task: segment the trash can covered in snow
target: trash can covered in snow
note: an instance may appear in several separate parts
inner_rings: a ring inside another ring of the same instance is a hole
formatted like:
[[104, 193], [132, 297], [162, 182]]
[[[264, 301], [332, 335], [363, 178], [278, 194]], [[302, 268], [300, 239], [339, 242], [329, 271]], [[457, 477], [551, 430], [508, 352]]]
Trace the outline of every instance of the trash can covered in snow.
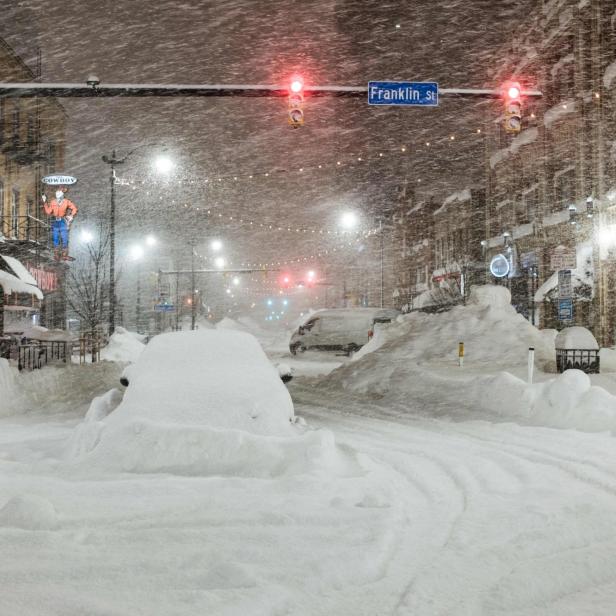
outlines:
[[588, 374], [595, 373], [599, 373], [600, 367], [599, 346], [591, 332], [587, 328], [577, 326], [566, 328], [559, 332], [555, 339], [557, 371], [561, 373], [568, 369], [578, 369]]

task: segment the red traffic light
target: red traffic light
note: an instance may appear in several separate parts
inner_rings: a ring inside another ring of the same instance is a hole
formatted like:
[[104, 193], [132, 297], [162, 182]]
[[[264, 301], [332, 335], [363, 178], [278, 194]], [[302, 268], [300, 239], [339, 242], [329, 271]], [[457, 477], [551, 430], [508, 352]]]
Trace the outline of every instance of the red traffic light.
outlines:
[[504, 85], [503, 91], [507, 99], [511, 101], [519, 100], [521, 95], [521, 88], [519, 82], [510, 82]]
[[295, 77], [291, 80], [290, 87], [291, 92], [297, 93], [301, 92], [304, 86], [303, 81], [300, 77]]

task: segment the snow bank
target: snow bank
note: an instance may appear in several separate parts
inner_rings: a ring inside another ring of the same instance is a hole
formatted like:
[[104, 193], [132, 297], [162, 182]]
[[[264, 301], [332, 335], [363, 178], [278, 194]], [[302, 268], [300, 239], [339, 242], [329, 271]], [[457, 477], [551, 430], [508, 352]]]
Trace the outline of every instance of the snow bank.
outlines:
[[110, 337], [108, 345], [101, 349], [100, 355], [102, 360], [122, 362], [136, 362], [146, 346], [142, 341], [146, 337], [129, 331], [121, 327], [117, 327], [113, 335]]
[[19, 495], [12, 498], [0, 508], [0, 528], [5, 527], [19, 528], [25, 530], [50, 530], [55, 528], [58, 522], [56, 510], [51, 502], [44, 498], [34, 495]]
[[462, 386], [458, 383], [459, 390], [467, 401], [471, 403], [487, 417], [492, 416], [521, 423], [561, 428], [571, 428], [591, 432], [611, 431], [616, 434], [616, 398], [601, 387], [592, 386], [589, 376], [578, 370], [567, 370], [562, 374], [545, 382], [532, 385], [508, 373], [501, 373], [488, 377], [479, 377]]
[[0, 359], [0, 416], [31, 413], [48, 413], [85, 412], [93, 397], [107, 391], [111, 385], [119, 383], [120, 370], [116, 364], [105, 362], [83, 365], [49, 366], [37, 371], [19, 373], [16, 367], [11, 367], [6, 359]]
[[[588, 376], [578, 370], [570, 370], [546, 382], [530, 385], [508, 372], [514, 369], [525, 375], [528, 347], [535, 347], [537, 364], [552, 367], [555, 360], [555, 330], [538, 331], [509, 305], [510, 295], [505, 287], [483, 286], [473, 288], [467, 305], [436, 315], [415, 314], [401, 316], [396, 322], [378, 332], [356, 361], [346, 364], [320, 381], [321, 387], [332, 392], [342, 389], [381, 400], [393, 412], [404, 411], [432, 416], [446, 416], [457, 420], [488, 419], [588, 431], [616, 431], [616, 397], [599, 387], [593, 387]], [[459, 341], [465, 342], [465, 369], [457, 368], [457, 350]], [[574, 331], [563, 335], [580, 343], [583, 328], [569, 328]]]
[[578, 326], [564, 328], [564, 329], [559, 332], [555, 339], [555, 348], [560, 349], [572, 349], [595, 350], [599, 350], [599, 345], [591, 332], [586, 328]]
[[499, 365], [504, 369], [512, 365], [526, 363], [528, 347], [535, 347], [537, 361], [554, 363], [555, 354], [553, 344], [510, 305], [510, 294], [507, 288], [500, 286], [486, 285], [472, 287], [467, 305], [457, 306], [446, 312], [437, 314], [412, 313], [398, 317], [395, 323], [377, 330], [373, 339], [356, 356], [356, 361], [335, 371], [329, 377], [331, 383], [347, 383], [350, 388], [359, 388], [363, 391], [370, 391], [373, 383], [376, 388], [387, 387], [388, 376], [394, 371], [402, 375], [411, 365], [428, 363], [443, 367], [456, 365], [458, 357], [458, 342], [465, 342], [465, 362]]
[[107, 397], [94, 402], [85, 420], [76, 430], [66, 452], [66, 459], [129, 472], [171, 472], [179, 474], [218, 474], [270, 476], [330, 463], [336, 456], [332, 434], [323, 431], [305, 433], [296, 425], [292, 401], [277, 372], [253, 336], [233, 330], [203, 330], [191, 332], [175, 332], [154, 337], [130, 372], [130, 383], [120, 405], [108, 415], [109, 410], [115, 403], [115, 395], [110, 392]]

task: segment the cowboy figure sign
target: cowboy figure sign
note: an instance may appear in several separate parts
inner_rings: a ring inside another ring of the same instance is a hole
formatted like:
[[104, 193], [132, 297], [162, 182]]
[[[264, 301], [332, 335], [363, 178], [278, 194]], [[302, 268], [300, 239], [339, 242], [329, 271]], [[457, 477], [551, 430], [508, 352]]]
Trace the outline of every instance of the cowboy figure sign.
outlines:
[[54, 256], [56, 260], [70, 260], [68, 253], [68, 238], [70, 225], [78, 210], [75, 204], [64, 196], [68, 189], [68, 185], [76, 182], [75, 178], [68, 176], [57, 176], [46, 176], [43, 180], [44, 184], [56, 187], [55, 196], [49, 203], [45, 194], [42, 195], [43, 208], [46, 214], [51, 217], [51, 224], [52, 236], [54, 247]]

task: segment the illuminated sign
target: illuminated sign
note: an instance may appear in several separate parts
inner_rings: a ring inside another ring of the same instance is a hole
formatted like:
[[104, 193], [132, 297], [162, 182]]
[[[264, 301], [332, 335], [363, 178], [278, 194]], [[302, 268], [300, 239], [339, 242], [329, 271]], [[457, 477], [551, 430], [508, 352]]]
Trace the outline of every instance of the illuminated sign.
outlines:
[[492, 258], [490, 265], [490, 271], [492, 275], [498, 278], [506, 277], [510, 271], [510, 264], [508, 259], [502, 254], [499, 254]]
[[52, 174], [42, 178], [42, 182], [47, 185], [71, 185], [76, 183], [77, 179], [72, 176], [60, 174]]

